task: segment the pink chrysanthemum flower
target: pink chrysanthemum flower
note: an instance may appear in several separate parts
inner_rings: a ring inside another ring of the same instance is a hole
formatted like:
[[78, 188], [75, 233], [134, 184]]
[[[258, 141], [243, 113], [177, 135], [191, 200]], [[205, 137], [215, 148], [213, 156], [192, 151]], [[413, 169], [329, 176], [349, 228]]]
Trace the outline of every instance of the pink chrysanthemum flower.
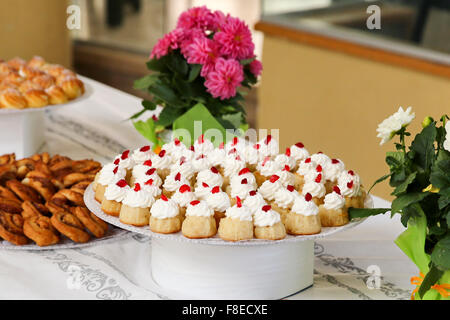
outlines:
[[163, 56], [167, 55], [170, 50], [178, 49], [184, 37], [184, 33], [182, 29], [178, 28], [168, 33], [162, 38], [160, 39], [154, 47], [150, 55], [151, 59], [155, 58], [159, 59]]
[[225, 23], [223, 23], [218, 32], [214, 36], [214, 40], [221, 44], [221, 54], [238, 60], [245, 59], [249, 58], [253, 56], [254, 46], [251, 33], [247, 25], [241, 20], [237, 18], [232, 17], [228, 17]]
[[217, 10], [212, 13], [213, 17], [212, 22], [212, 26], [211, 30], [214, 32], [216, 32], [220, 30], [223, 24], [225, 24], [227, 20], [230, 16], [229, 14], [225, 15], [222, 11]]
[[199, 7], [194, 7], [182, 13], [179, 18], [177, 22], [177, 28], [189, 29], [198, 28], [204, 30], [208, 30], [212, 27], [214, 23], [213, 24], [214, 17], [211, 11], [205, 6]]
[[262, 72], [263, 67], [261, 62], [258, 60], [256, 59], [249, 64], [250, 72], [256, 77], [258, 77]]
[[244, 79], [243, 67], [237, 60], [231, 59], [217, 58], [216, 61], [214, 71], [208, 72], [205, 83], [208, 92], [215, 98], [219, 98], [222, 100], [230, 98], [235, 96], [237, 87], [239, 86]]
[[214, 41], [204, 36], [194, 39], [187, 49], [186, 56], [187, 60], [189, 64], [202, 64], [201, 76], [206, 77], [206, 75], [214, 69], [215, 63], [218, 56], [218, 44]]
[[200, 29], [182, 29], [184, 30], [184, 34], [182, 42], [181, 42], [180, 47], [181, 53], [185, 56], [186, 60], [188, 55], [190, 45], [193, 43], [194, 39], [199, 38], [206, 37], [206, 35], [204, 31]]

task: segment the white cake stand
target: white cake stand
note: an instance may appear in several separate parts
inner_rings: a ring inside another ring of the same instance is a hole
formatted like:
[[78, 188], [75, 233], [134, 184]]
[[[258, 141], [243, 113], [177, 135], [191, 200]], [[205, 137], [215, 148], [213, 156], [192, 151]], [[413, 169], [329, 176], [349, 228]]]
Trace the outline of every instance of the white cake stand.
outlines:
[[320, 234], [308, 236], [293, 236], [289, 235], [283, 240], [273, 241], [254, 239], [248, 241], [228, 242], [221, 239], [217, 236], [206, 239], [187, 239], [181, 233], [166, 235], [151, 232], [149, 227], [135, 227], [121, 223], [118, 218], [107, 215], [101, 210], [101, 206], [94, 198], [95, 194], [91, 185], [87, 189], [84, 196], [84, 200], [87, 206], [95, 215], [111, 224], [130, 231], [152, 237], [151, 246], [151, 270], [154, 281], [162, 288], [164, 293], [173, 298], [184, 299], [280, 299], [294, 294], [313, 285], [314, 245], [314, 240], [328, 236], [351, 228], [363, 222], [363, 220], [352, 222], [342, 227], [328, 228], [323, 228]]
[[28, 108], [19, 110], [9, 109], [0, 109], [0, 154], [4, 154], [15, 153], [17, 158], [25, 158], [37, 152], [44, 142], [44, 133], [45, 129], [44, 118], [44, 113], [48, 110], [54, 110], [58, 108], [76, 105], [82, 103], [92, 95], [94, 89], [84, 81], [85, 93], [81, 96], [64, 104], [52, 105], [40, 108]]

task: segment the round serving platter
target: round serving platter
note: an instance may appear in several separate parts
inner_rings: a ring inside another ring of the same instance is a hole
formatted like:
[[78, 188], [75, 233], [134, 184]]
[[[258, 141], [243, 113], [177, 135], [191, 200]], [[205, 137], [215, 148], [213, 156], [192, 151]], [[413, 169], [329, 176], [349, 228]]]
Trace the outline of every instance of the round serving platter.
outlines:
[[0, 116], [7, 115], [12, 115], [39, 112], [49, 110], [53, 110], [56, 108], [64, 107], [74, 105], [83, 102], [91, 97], [94, 91], [91, 85], [83, 81], [84, 87], [85, 87], [85, 91], [83, 95], [75, 99], [71, 100], [66, 103], [62, 104], [50, 105], [44, 107], [38, 108], [13, 109], [3, 109], [5, 108], [0, 109]]
[[232, 242], [223, 240], [217, 235], [211, 238], [199, 239], [190, 239], [183, 236], [181, 232], [170, 234], [161, 234], [152, 232], [148, 226], [144, 227], [137, 227], [125, 224], [119, 221], [119, 218], [108, 215], [102, 211], [100, 203], [95, 200], [95, 193], [91, 185], [86, 190], [84, 196], [84, 200], [87, 207], [97, 216], [101, 219], [113, 225], [126, 230], [148, 236], [153, 238], [165, 240], [180, 241], [184, 242], [222, 246], [246, 246], [275, 245], [280, 243], [305, 241], [323, 238], [342, 231], [350, 229], [362, 223], [365, 219], [350, 222], [346, 225], [339, 227], [323, 227], [321, 233], [313, 235], [303, 236], [299, 236], [287, 235], [284, 239], [275, 241], [271, 240], [255, 239], [244, 241]]

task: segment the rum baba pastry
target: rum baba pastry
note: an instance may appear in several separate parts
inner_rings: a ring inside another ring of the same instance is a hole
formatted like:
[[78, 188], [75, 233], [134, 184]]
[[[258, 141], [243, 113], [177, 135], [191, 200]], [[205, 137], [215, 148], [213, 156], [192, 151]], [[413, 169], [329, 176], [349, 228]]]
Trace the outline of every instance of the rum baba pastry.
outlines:
[[258, 186], [260, 186], [272, 176], [283, 169], [280, 164], [271, 159], [268, 155], [262, 162], [259, 162], [254, 173], [256, 180]]
[[255, 190], [251, 190], [248, 195], [244, 201], [244, 205], [249, 208], [253, 215], [262, 207], [268, 204], [267, 203], [266, 201], [260, 193]]
[[[170, 170], [172, 172], [180, 172], [182, 176], [186, 178], [191, 186], [195, 186], [196, 180], [198, 183], [198, 179], [196, 179], [196, 172], [191, 162], [186, 160], [185, 156], [181, 156], [176, 162], [171, 165]], [[171, 155], [172, 159], [174, 159], [173, 155], [172, 157]]]
[[332, 193], [327, 194], [325, 197], [324, 204], [319, 206], [319, 213], [321, 225], [324, 227], [335, 227], [344, 225], [348, 223], [349, 219], [347, 209], [345, 206], [345, 198], [341, 194], [339, 187], [335, 186]]
[[346, 201], [346, 208], [352, 207], [359, 208], [364, 208], [364, 205], [366, 194], [362, 189], [360, 181], [360, 177], [354, 171], [351, 170], [347, 171], [343, 171], [338, 179], [338, 186], [340, 189], [342, 196], [344, 196]]
[[150, 211], [151, 215], [150, 220], [150, 228], [152, 232], [160, 233], [165, 234], [175, 233], [180, 231], [183, 219], [180, 213], [179, 208], [175, 201], [168, 199], [165, 195], [161, 195], [161, 198], [156, 201], [152, 206]]
[[133, 168], [135, 165], [135, 163], [130, 155], [130, 150], [125, 150], [122, 154], [115, 158], [114, 163], [117, 166], [122, 170], [125, 170], [125, 180], [130, 184], [132, 173]]
[[229, 195], [221, 190], [219, 186], [214, 186], [216, 187], [211, 188], [211, 191], [209, 195], [205, 197], [207, 203], [210, 208], [214, 210], [214, 217], [216, 221], [216, 226], [219, 226], [219, 223], [224, 216], [225, 218], [225, 213], [227, 209], [231, 207]]
[[242, 204], [241, 198], [240, 200], [239, 196], [236, 200], [236, 205], [230, 207], [226, 210], [225, 217], [220, 220], [219, 228], [218, 233], [221, 238], [226, 241], [236, 241], [249, 240], [253, 238], [253, 222], [252, 213], [249, 208]]
[[104, 212], [109, 215], [118, 217], [120, 213], [122, 205], [122, 202], [130, 188], [126, 180], [122, 179], [117, 182], [118, 183], [113, 183], [107, 186], [101, 203], [101, 207]]
[[232, 177], [238, 175], [238, 174], [242, 169], [246, 168], [246, 164], [245, 161], [243, 161], [241, 157], [232, 153], [231, 155], [227, 155], [227, 156], [223, 163], [224, 168], [223, 171], [224, 180], [223, 185], [223, 187], [226, 191], [226, 189], [230, 183]]
[[285, 227], [281, 221], [281, 217], [276, 211], [272, 210], [270, 205], [265, 205], [257, 210], [253, 217], [254, 219], [254, 233], [255, 237], [259, 239], [272, 240], [280, 240], [286, 238], [286, 231]]
[[316, 204], [312, 201], [313, 197], [308, 193], [303, 197], [297, 197], [292, 207], [291, 211], [287, 213], [284, 220], [287, 233], [294, 235], [307, 235], [316, 234], [321, 232], [321, 221], [318, 214], [319, 210]]
[[310, 156], [308, 150], [307, 150], [302, 142], [300, 142], [293, 144], [290, 148], [290, 157], [294, 160], [295, 164], [295, 166], [291, 168], [292, 172], [296, 172], [298, 169], [301, 162], [302, 161], [306, 159]]
[[277, 175], [272, 175], [269, 180], [266, 181], [260, 186], [258, 190], [264, 198], [270, 202], [274, 200], [275, 192], [283, 188], [282, 184], [279, 180], [280, 177]]
[[130, 185], [133, 186], [135, 182], [146, 182], [152, 179], [152, 184], [158, 188], [162, 186], [163, 182], [162, 180], [157, 173], [157, 172], [156, 168], [152, 167], [151, 166], [151, 160], [147, 160], [144, 164], [135, 166], [132, 171], [132, 176], [130, 180]]
[[214, 236], [217, 232], [216, 221], [214, 217], [214, 211], [204, 201], [200, 200], [193, 200], [188, 206], [186, 211], [186, 215], [185, 219], [182, 224], [182, 233], [185, 237], [193, 239], [208, 238]]
[[[152, 159], [151, 158], [154, 154], [150, 146], [147, 145], [133, 151], [132, 156], [131, 156], [133, 161], [136, 165], [143, 164], [148, 161]], [[151, 160], [149, 166], [152, 166]]]
[[166, 178], [163, 185], [163, 189], [162, 193], [167, 197], [171, 197], [181, 185], [188, 184], [190, 184], [189, 181], [178, 172], [171, 172]]
[[151, 160], [153, 164], [153, 165], [157, 170], [158, 175], [160, 176], [162, 180], [166, 180], [165, 179], [170, 173], [170, 168], [172, 164], [172, 159], [170, 155], [168, 154], [166, 150], [162, 149], [159, 153], [152, 156]]
[[180, 212], [180, 216], [184, 219], [187, 207], [190, 203], [191, 202], [195, 200], [195, 196], [190, 186], [186, 184], [183, 185], [179, 187], [179, 188], [174, 194], [171, 198], [179, 207]]
[[128, 190], [124, 199], [122, 205], [119, 216], [120, 222], [130, 225], [137, 226], [145, 226], [149, 224], [150, 216], [150, 208], [155, 201], [155, 200], [145, 189], [141, 188], [140, 184], [136, 182], [134, 189]]
[[18, 90], [12, 89], [8, 89], [0, 93], [0, 104], [3, 108], [12, 109], [23, 109], [27, 107], [27, 101], [24, 97]]
[[288, 187], [277, 190], [274, 196], [274, 200], [275, 201], [271, 202], [272, 209], [279, 213], [283, 224], [287, 215], [290, 211], [296, 199], [296, 198], [300, 196], [292, 184], [287, 186]]
[[96, 183], [95, 194], [95, 198], [100, 204], [103, 200], [105, 191], [107, 186], [120, 180], [125, 179], [126, 175], [126, 170], [121, 168], [114, 164], [109, 164], [104, 166], [98, 174], [98, 178]]
[[223, 178], [219, 171], [216, 167], [210, 167], [210, 168], [202, 170], [203, 171], [198, 172], [196, 178], [197, 184], [204, 182], [211, 186], [217, 186], [222, 187], [223, 183]]
[[314, 179], [314, 180], [307, 181], [304, 185], [302, 189], [302, 193], [304, 196], [309, 193], [312, 197], [312, 199], [317, 206], [318, 206], [323, 203], [323, 200], [326, 194], [326, 189], [324, 184], [322, 180], [322, 175], [320, 172]]

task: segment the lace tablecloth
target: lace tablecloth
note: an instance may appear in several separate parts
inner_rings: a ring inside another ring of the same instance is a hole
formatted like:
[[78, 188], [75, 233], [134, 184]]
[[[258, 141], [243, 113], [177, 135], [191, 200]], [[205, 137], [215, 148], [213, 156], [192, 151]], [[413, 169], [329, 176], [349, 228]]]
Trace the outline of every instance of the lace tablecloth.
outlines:
[[[66, 250], [22, 251], [0, 251], [0, 299], [171, 299], [160, 294], [150, 275], [150, 239], [144, 236], [130, 234], [118, 240], [97, 246]], [[298, 299], [409, 299], [412, 286], [409, 282], [410, 277], [418, 273], [417, 269], [392, 241], [404, 230], [397, 216], [391, 219], [389, 214], [370, 218], [356, 228], [316, 242], [315, 253], [314, 286], [289, 298]], [[46, 142], [41, 151], [66, 155], [75, 159], [92, 158], [105, 163], [125, 149], [134, 149], [146, 143], [126, 119], [140, 108], [140, 99], [91, 80], [83, 78], [94, 88], [94, 94], [82, 104], [46, 112]], [[389, 206], [388, 202], [375, 197], [375, 206]]]

